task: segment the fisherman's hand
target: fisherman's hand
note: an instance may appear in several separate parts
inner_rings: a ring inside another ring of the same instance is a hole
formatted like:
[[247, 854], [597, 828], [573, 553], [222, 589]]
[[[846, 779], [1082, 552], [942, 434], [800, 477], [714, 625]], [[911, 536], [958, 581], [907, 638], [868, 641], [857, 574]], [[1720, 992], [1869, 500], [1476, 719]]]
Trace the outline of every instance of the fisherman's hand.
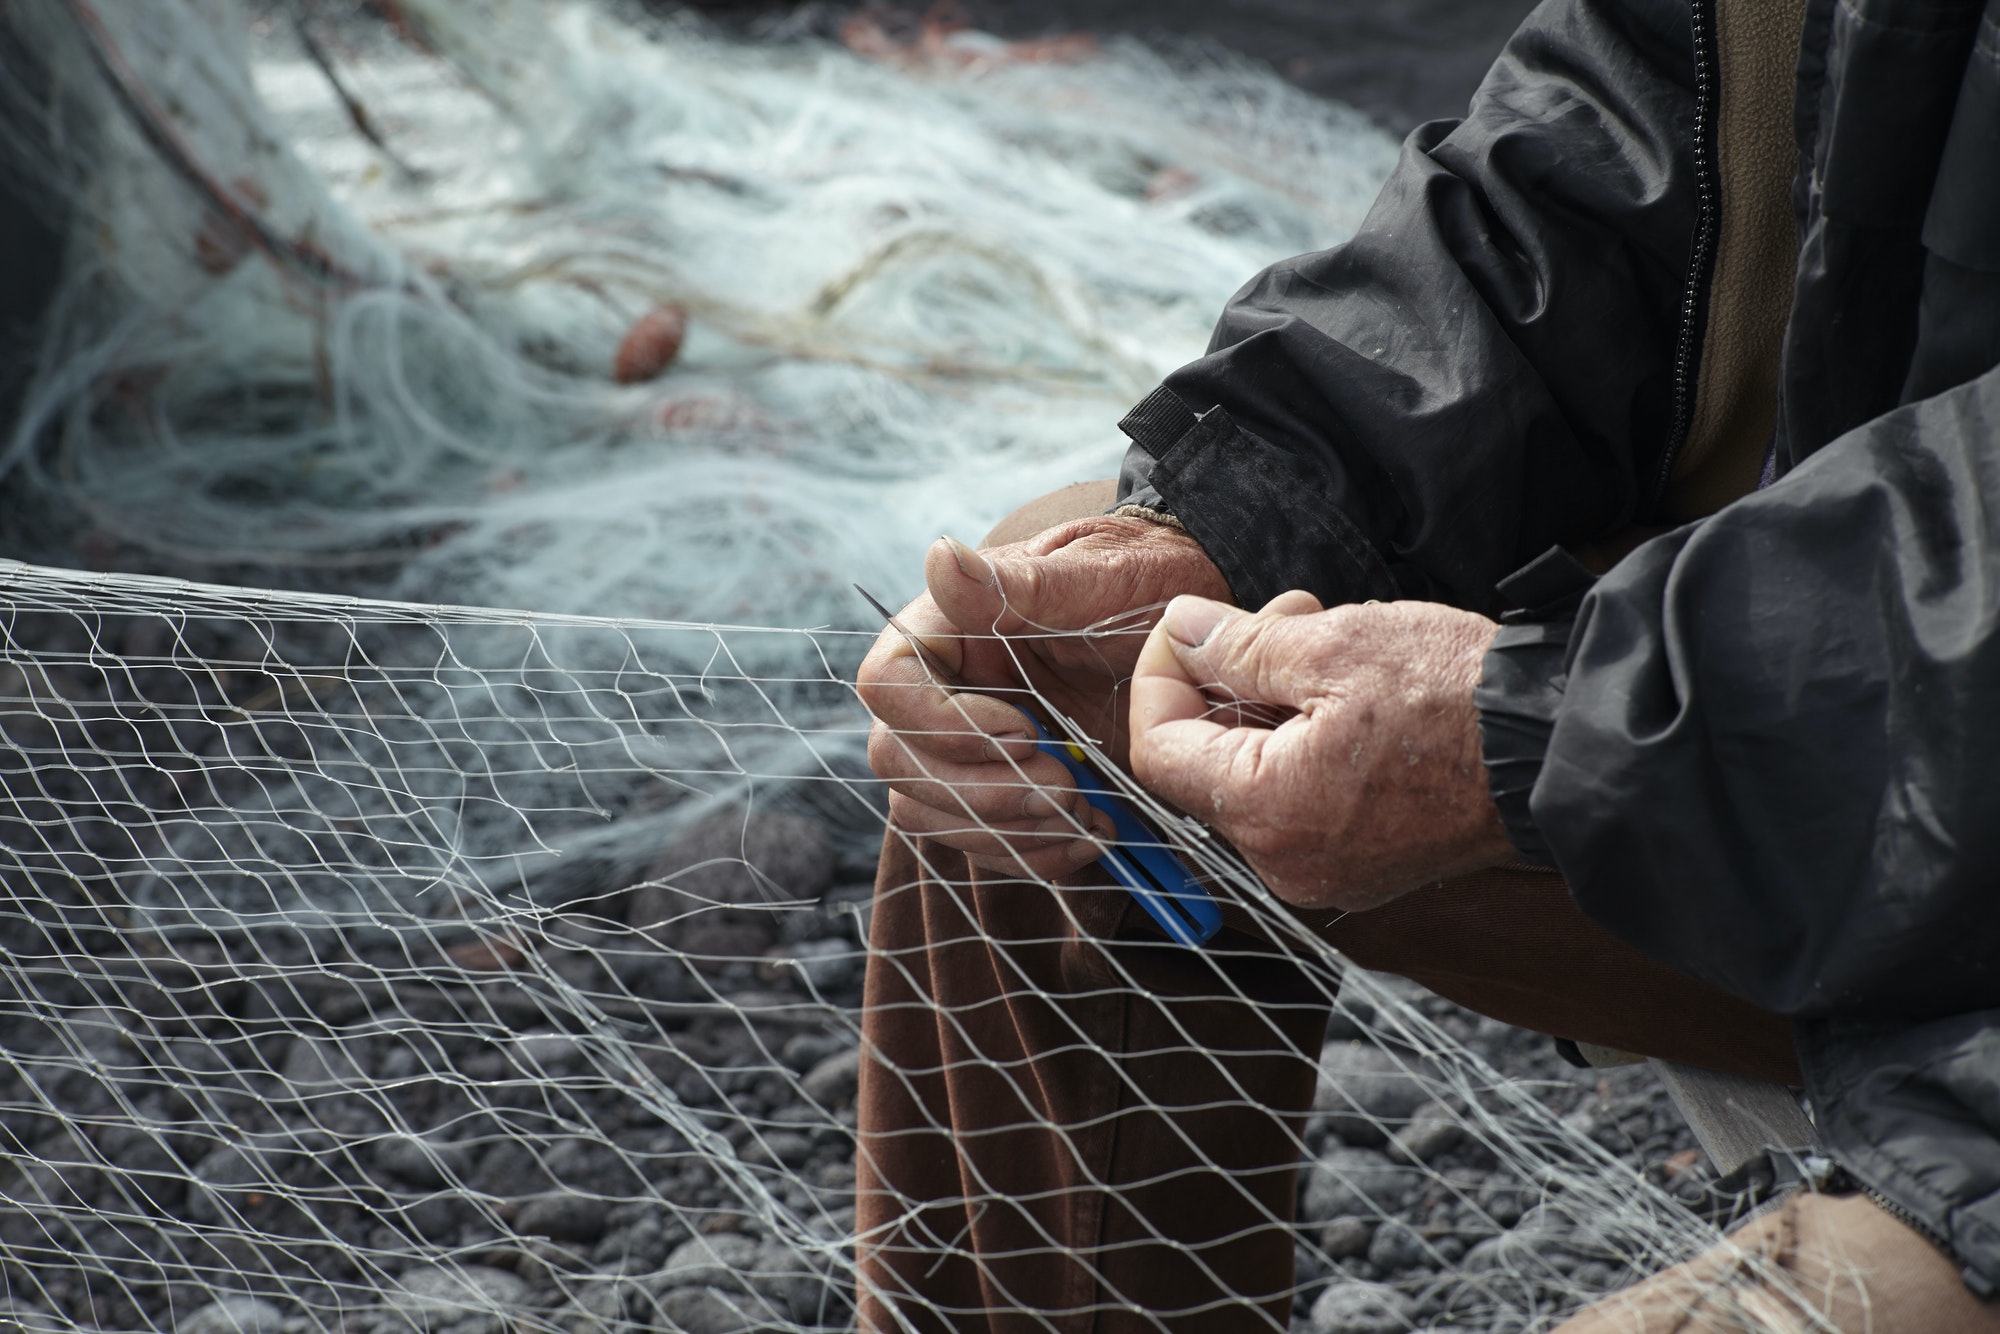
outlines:
[[1439, 879], [1501, 863], [1513, 855], [1488, 788], [1472, 694], [1497, 625], [1484, 617], [1430, 602], [1401, 602], [1321, 608], [1310, 594], [1294, 591], [1254, 615], [1200, 598], [1177, 598], [1144, 646], [1131, 692], [1132, 762], [1137, 777], [1151, 791], [1208, 824], [1234, 844], [1277, 896], [1295, 905], [1363, 911]]
[[898, 620], [930, 648], [950, 673], [938, 683], [901, 633], [889, 628], [878, 640], [857, 673], [862, 698], [877, 718], [868, 747], [871, 767], [891, 785], [891, 818], [898, 828], [959, 848], [978, 866], [1048, 878], [1069, 874], [1096, 857], [1112, 832], [1108, 819], [1085, 803], [1060, 762], [1036, 749], [1033, 725], [1016, 707], [1029, 686], [1124, 762], [1127, 682], [1146, 636], [1166, 602], [1181, 593], [1226, 599], [1227, 584], [1194, 539], [1175, 529], [1136, 518], [1093, 516], [1062, 524], [1021, 542], [976, 552], [947, 538], [933, 545], [926, 557], [927, 593], [899, 612]]

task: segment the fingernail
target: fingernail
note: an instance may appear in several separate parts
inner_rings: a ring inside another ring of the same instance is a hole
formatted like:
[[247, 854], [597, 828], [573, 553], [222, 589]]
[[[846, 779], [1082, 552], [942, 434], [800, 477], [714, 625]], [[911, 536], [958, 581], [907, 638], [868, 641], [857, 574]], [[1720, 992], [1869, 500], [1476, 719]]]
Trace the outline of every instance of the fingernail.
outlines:
[[1094, 860], [1103, 855], [1106, 849], [1102, 843], [1087, 839], [1077, 841], [1068, 851], [1071, 860], [1079, 866]]
[[1038, 789], [1030, 789], [1024, 793], [1022, 814], [1024, 818], [1059, 815], [1069, 809], [1066, 804], [1057, 800], [1050, 795]]
[[1040, 821], [1036, 830], [1038, 840], [1044, 844], [1052, 844], [1070, 840], [1083, 840], [1086, 829], [1074, 816], [1063, 814]]
[[1222, 603], [1191, 596], [1179, 596], [1170, 603], [1163, 618], [1163, 624], [1170, 637], [1188, 646], [1197, 646], [1205, 642], [1222, 619], [1232, 614], [1232, 609]]
[[945, 535], [942, 539], [949, 547], [962, 574], [983, 586], [992, 586], [994, 575], [989, 563], [979, 553], [953, 537]]
[[1017, 731], [990, 735], [984, 740], [982, 748], [985, 760], [997, 762], [1005, 761], [1011, 758], [1005, 747], [1009, 744], [1027, 743], [1031, 740], [1029, 734]]

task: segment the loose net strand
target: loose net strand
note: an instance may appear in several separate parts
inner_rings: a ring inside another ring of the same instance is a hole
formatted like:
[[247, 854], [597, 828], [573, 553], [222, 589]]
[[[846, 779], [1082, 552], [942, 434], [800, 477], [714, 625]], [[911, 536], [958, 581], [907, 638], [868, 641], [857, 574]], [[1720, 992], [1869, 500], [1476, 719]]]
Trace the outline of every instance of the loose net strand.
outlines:
[[[896, 588], [940, 525], [970, 532], [989, 503], [1116, 467], [1107, 422], [1200, 347], [1214, 309], [1259, 264], [1348, 235], [1395, 155], [1379, 132], [1241, 62], [1113, 44], [1026, 50], [949, 28], [869, 58], [814, 40], [748, 44], [587, 4], [17, 0], [0, 19], [42, 69], [0, 86], [13, 177], [32, 182], [72, 239], [5, 464], [7, 542], [64, 563], [0, 566], [0, 1139], [0, 1278], [22, 1329], [727, 1331], [847, 1329], [866, 1290], [856, 1253], [920, 1235], [931, 1267], [982, 1259], [975, 1234], [1009, 1194], [973, 1171], [958, 1224], [928, 1236], [933, 1201], [910, 1199], [861, 1236], [855, 1138], [862, 990], [886, 797], [862, 763], [868, 724], [849, 682], [873, 634], [846, 581]], [[1301, 1190], [1268, 1224], [1296, 1228], [1294, 1328], [1532, 1330], [1713, 1240], [1687, 1132], [1640, 1069], [1571, 1076], [1540, 1040], [1341, 962], [1219, 842], [1105, 765], [1123, 794], [1333, 1013], [1317, 1098], [1292, 1133]], [[1264, 1111], [1231, 1062], [1182, 1026], [1171, 1050], [1214, 1072], [1214, 1098], [1170, 1109], [1187, 1174], [1214, 1174], [1200, 1119]], [[620, 382], [610, 371], [637, 319], [681, 306], [688, 340], [671, 372]], [[952, 1324], [915, 1284], [874, 1294], [892, 1324]], [[1256, 1008], [1223, 945], [1207, 956], [1216, 1000]], [[1109, 994], [1145, 993], [1137, 963], [1107, 953]], [[912, 1090], [938, 1073], [876, 1057], [879, 1077]], [[966, 1013], [918, 1001], [937, 1026], [976, 1046]], [[1031, 690], [1017, 697], [1089, 748], [1096, 743]], [[1007, 940], [970, 933], [1032, 990]], [[884, 951], [872, 967], [919, 983], [910, 956]], [[1106, 1309], [1148, 1305], [1099, 1273]], [[1280, 1015], [1260, 1015], [1257, 1039], [1287, 1049]], [[1141, 1184], [1088, 1175], [1078, 1188], [1114, 1196]], [[1091, 1030], [1071, 1021], [1054, 1045], [1092, 1049]], [[1105, 637], [1144, 628], [1145, 610], [1098, 627]], [[1060, 930], [1084, 925], [1058, 891]]]

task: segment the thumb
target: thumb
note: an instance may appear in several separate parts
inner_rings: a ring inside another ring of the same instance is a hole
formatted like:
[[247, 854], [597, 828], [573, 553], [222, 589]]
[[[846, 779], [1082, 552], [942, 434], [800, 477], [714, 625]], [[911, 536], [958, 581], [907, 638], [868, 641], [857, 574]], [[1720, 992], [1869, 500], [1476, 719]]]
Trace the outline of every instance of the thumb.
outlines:
[[1205, 598], [1181, 596], [1169, 604], [1147, 647], [1153, 664], [1164, 671], [1170, 658], [1174, 670], [1191, 688], [1225, 700], [1300, 709], [1324, 692], [1320, 660], [1327, 650], [1328, 617], [1323, 613], [1290, 610], [1281, 597], [1253, 616]]
[[941, 537], [926, 555], [926, 582], [933, 599], [949, 620], [970, 635], [1012, 635], [1079, 630], [1091, 624], [1094, 603], [1102, 597], [1102, 572], [1092, 563], [1026, 553], [1014, 547], [978, 552], [953, 538]]
[[1135, 774], [1147, 789], [1205, 823], [1220, 825], [1246, 777], [1257, 772], [1262, 751], [1271, 734], [1264, 729], [1232, 727], [1215, 717], [1208, 691], [1213, 688], [1212, 674], [1203, 667], [1191, 665], [1191, 646], [1174, 634], [1196, 634], [1206, 643], [1229, 623], [1259, 619], [1206, 599], [1183, 597], [1175, 599], [1149, 636], [1135, 667], [1130, 696], [1130, 755]]

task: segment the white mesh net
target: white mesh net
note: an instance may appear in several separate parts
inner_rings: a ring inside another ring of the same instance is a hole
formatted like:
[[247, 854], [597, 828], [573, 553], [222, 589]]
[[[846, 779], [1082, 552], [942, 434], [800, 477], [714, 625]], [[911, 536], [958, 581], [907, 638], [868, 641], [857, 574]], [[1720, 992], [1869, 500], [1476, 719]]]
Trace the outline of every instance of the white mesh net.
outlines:
[[[788, 678], [744, 674], [741, 647], [781, 632], [830, 664], [850, 658], [854, 637], [410, 606], [14, 567], [0, 580], [6, 951], [0, 1111], [13, 1167], [0, 1197], [0, 1259], [18, 1301], [102, 1329], [173, 1323], [225, 1297], [240, 1318], [344, 1328], [611, 1328], [660, 1320], [685, 1329], [846, 1327], [854, 1294], [854, 1108], [861, 973], [878, 797], [853, 765], [864, 720], [835, 668]], [[1304, 1161], [1298, 1292], [1315, 1299], [1331, 1276], [1370, 1274], [1389, 1309], [1426, 1327], [1529, 1329], [1683, 1252], [1708, 1231], [1660, 1188], [1685, 1134], [1631, 1072], [1589, 1088], [1550, 1073], [1545, 1039], [1507, 1031], [1383, 978], [1353, 972], [1341, 991], [1316, 1112], [1293, 1130]], [[1284, 914], [1262, 909], [1267, 928], [1319, 988], [1289, 1004], [1322, 1003], [1335, 985], [1323, 945]], [[1180, 853], [1255, 905], [1263, 893], [1224, 853], [1176, 833]], [[1216, 998], [1241, 994], [1222, 946], [1206, 954]], [[944, 1236], [938, 1256], [973, 1254], [972, 1238]], [[1231, 1076], [1191, 1033], [1180, 1048]], [[1466, 1043], [1515, 1059], [1501, 1074]], [[1206, 1110], [1255, 1109], [1247, 1090]]]
[[[281, 1299], [320, 1323], [418, 1316], [417, 1325], [491, 1301], [513, 1312], [535, 1275], [600, 1314], [662, 1281], [625, 1282], [625, 1252], [655, 1271], [688, 1237], [737, 1221], [764, 1234], [754, 1264], [727, 1252], [788, 1322], [839, 1324], [849, 1223], [849, 1137], [851, 1065], [860, 955], [857, 886], [826, 895], [836, 869], [865, 874], [867, 852], [841, 843], [873, 817], [863, 787], [843, 778], [854, 718], [825, 704], [833, 680], [748, 679], [731, 664], [731, 643], [760, 633], [335, 602], [132, 579], [69, 576], [19, 567], [6, 576], [5, 931], [11, 960], [4, 1123], [17, 1170], [0, 1236], [17, 1291], [110, 1328], [131, 1328], [221, 1291]], [[442, 1276], [468, 1265], [478, 1283], [461, 1293]], [[829, 1145], [814, 1179], [791, 1171]]]
[[[418, 598], [424, 604], [10, 565], [0, 577], [0, 934], [11, 962], [0, 997], [0, 1270], [23, 1328], [400, 1331], [845, 1329], [880, 1274], [855, 1256], [921, 1239], [926, 1277], [984, 1256], [981, 1227], [1019, 1197], [969, 1174], [935, 1236], [926, 1198], [883, 1202], [875, 1230], [857, 1237], [855, 1141], [863, 966], [882, 799], [859, 762], [865, 719], [845, 682], [872, 630], [846, 581], [899, 589], [939, 526], [970, 532], [1013, 499], [1116, 466], [1110, 420], [1199, 345], [1217, 303], [1261, 262], [1345, 235], [1394, 154], [1360, 121], [1236, 64], [1117, 48], [1015, 49], [935, 24], [914, 40], [850, 29], [858, 55], [803, 38], [748, 45], [595, 7], [508, 1], [240, 7], [223, 0], [23, 0], [0, 13], [48, 64], [47, 96], [8, 84], [18, 163], [64, 212], [72, 241], [61, 293], [7, 458], [9, 540], [65, 561]], [[1286, 1319], [1318, 1330], [1533, 1329], [1714, 1236], [1668, 1192], [1699, 1187], [1686, 1133], [1640, 1069], [1572, 1077], [1540, 1040], [1359, 971], [1339, 989], [1330, 952], [1199, 831], [1153, 808], [1176, 851], [1244, 904], [1301, 980], [1286, 1006], [1335, 1014], [1319, 1100], [1281, 1128], [1302, 1173]], [[1127, 1102], [1162, 1113], [1201, 1174], [1227, 1173], [1232, 1119], [1264, 1112], [1238, 1061], [1196, 1028], [1168, 1034], [1202, 1100], [1129, 1077]], [[1144, 1327], [1231, 1309], [1147, 1292], [1107, 1268], [1095, 1296], [1008, 1292], [1012, 1306], [1105, 1306]], [[667, 303], [691, 318], [673, 375], [613, 383], [621, 337]], [[971, 1320], [918, 1286], [874, 1292], [917, 1328]], [[1150, 996], [1146, 949], [1109, 956], [1095, 996]], [[1252, 1007], [1231, 945], [1174, 963]], [[1132, 1200], [1182, 1179], [1125, 1180], [1088, 1165], [1073, 1193]], [[1265, 1228], [1292, 1229], [1289, 1175], [1251, 1199]], [[951, 1071], [883, 1063], [880, 1086], [913, 1090]], [[643, 620], [437, 607], [444, 601], [584, 610]], [[1195, 1249], [1186, 1263], [1230, 1291], [1228, 1257]], [[917, 1008], [943, 1033], [972, 1017], [936, 1000]], [[1020, 1089], [1029, 1076], [982, 1057], [961, 1061]]]

